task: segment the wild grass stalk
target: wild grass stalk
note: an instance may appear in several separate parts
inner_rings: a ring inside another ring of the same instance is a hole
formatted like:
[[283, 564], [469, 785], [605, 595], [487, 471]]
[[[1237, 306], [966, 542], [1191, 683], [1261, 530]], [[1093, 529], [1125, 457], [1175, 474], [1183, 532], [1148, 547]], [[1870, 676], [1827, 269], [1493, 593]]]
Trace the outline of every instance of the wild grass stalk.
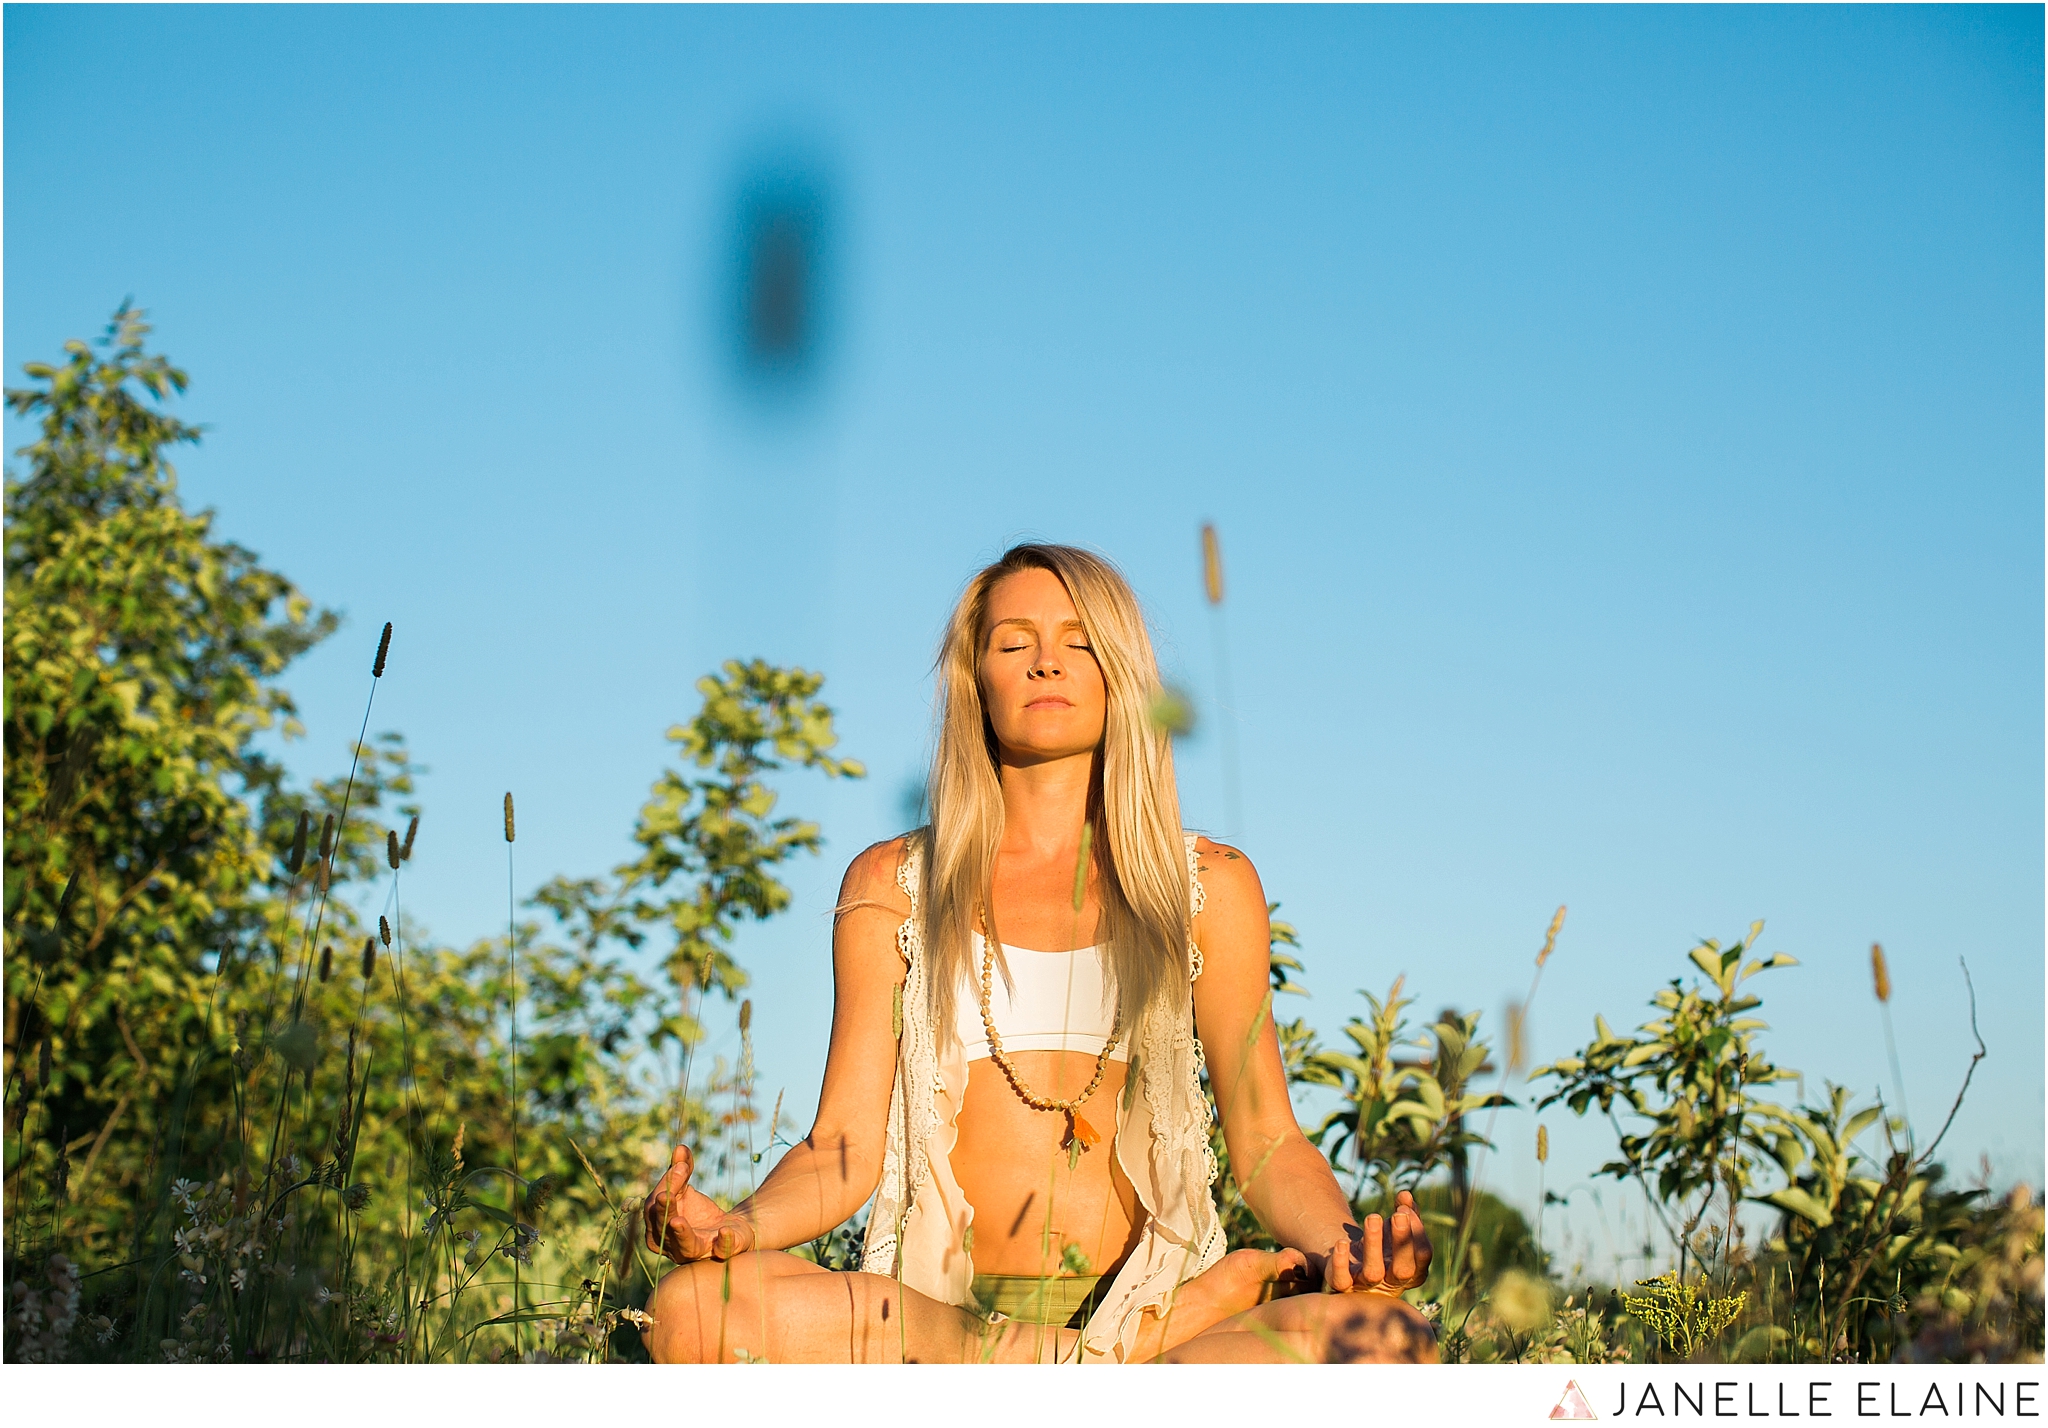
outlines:
[[[351, 760], [338, 819], [331, 815], [323, 822], [319, 864], [317, 871], [318, 897], [315, 909], [310, 912], [299, 979], [293, 996], [291, 1016], [294, 1022], [301, 1020], [311, 965], [312, 948], [322, 931], [337, 858], [346, 835], [347, 819], [378, 686], [384, 672], [393, 633], [392, 623], [385, 622], [373, 661], [371, 684], [357, 738], [351, 749]], [[262, 1181], [265, 1195], [274, 1180], [277, 1156], [284, 1132], [292, 1078], [289, 1067], [280, 1079], [278, 1113]], [[303, 1075], [307, 1101], [310, 1106], [313, 1073], [309, 1068]]]
[[[518, 1191], [520, 1184], [519, 1129], [520, 1110], [518, 1082], [519, 1065], [517, 931], [515, 907], [516, 885], [514, 854], [516, 835], [514, 799], [508, 790], [503, 798], [503, 828], [507, 850], [508, 938], [507, 945], [510, 988], [508, 998], [510, 1055], [509, 1075], [510, 1089], [508, 1106], [511, 1136], [512, 1177], [507, 1188], [507, 1211], [516, 1221], [519, 1208]], [[513, 1275], [514, 1287], [513, 1306], [515, 1314], [524, 1308], [520, 1260], [515, 1256]], [[515, 1321], [514, 1330], [515, 1353], [523, 1355], [523, 1330]]]
[[[1560, 904], [1548, 926], [1543, 944], [1536, 957], [1529, 990], [1518, 1006], [1510, 1009], [1508, 1020], [1509, 1044], [1500, 1073], [1503, 1094], [1510, 1078], [1526, 1068], [1526, 1024], [1545, 969], [1567, 915], [1567, 906]], [[1460, 1210], [1453, 1263], [1445, 1290], [1447, 1300], [1455, 1297], [1471, 1272], [1467, 1257], [1480, 1197], [1481, 1180], [1500, 1106], [1498, 1099], [1489, 1110], [1486, 1126], [1479, 1141], [1464, 1203]]]
[[[1887, 962], [1881, 944], [1874, 942], [1870, 945], [1873, 987], [1880, 1008], [1890, 1069], [1899, 1107], [1899, 1114], [1911, 1153], [1911, 1121], [1889, 1007], [1892, 989]], [[1891, 1128], [1890, 1119], [1885, 1118], [1888, 1135]]]
[[1234, 704], [1231, 684], [1227, 634], [1223, 609], [1225, 589], [1220, 539], [1213, 523], [1204, 523], [1201, 529], [1204, 591], [1211, 614], [1210, 623], [1215, 662], [1219, 734], [1225, 788], [1226, 812], [1233, 840], [1243, 836]]

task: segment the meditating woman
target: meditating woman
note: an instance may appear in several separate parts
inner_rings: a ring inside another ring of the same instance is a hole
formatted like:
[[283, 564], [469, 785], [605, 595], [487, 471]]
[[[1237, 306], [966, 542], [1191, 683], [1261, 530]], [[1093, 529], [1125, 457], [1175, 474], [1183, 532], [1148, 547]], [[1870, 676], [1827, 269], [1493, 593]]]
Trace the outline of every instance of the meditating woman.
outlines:
[[[651, 1298], [647, 1347], [660, 1362], [1417, 1361], [1436, 1357], [1428, 1324], [1397, 1295], [1425, 1279], [1431, 1248], [1410, 1198], [1359, 1226], [1324, 1157], [1302, 1136], [1292, 1112], [1268, 1000], [1268, 906], [1256, 871], [1241, 851], [1181, 832], [1169, 740], [1152, 715], [1162, 688], [1140, 607], [1123, 577], [1103, 558], [1068, 546], [1020, 545], [972, 579], [952, 616], [939, 659], [941, 713], [930, 783], [931, 826], [864, 851], [847, 870], [834, 928], [835, 1013], [816, 1123], [749, 1198], [727, 1212], [690, 1185], [691, 1154], [680, 1146], [644, 1208], [648, 1245], [678, 1263]], [[1284, 1250], [1225, 1253], [1200, 1073], [1205, 1063], [1220, 1115], [1234, 1188]], [[832, 1272], [783, 1251], [834, 1230], [872, 1197], [860, 1272]]]

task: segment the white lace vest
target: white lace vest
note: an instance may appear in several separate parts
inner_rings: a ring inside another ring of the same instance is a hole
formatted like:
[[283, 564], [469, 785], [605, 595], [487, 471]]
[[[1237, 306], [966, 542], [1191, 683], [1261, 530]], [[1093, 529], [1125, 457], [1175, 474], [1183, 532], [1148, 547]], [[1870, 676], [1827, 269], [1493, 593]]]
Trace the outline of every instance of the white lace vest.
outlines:
[[[1118, 1102], [1114, 1151], [1147, 1213], [1139, 1240], [1082, 1331], [1083, 1362], [1122, 1362], [1133, 1348], [1147, 1307], [1163, 1316], [1175, 1289], [1221, 1258], [1225, 1244], [1212, 1187], [1217, 1175], [1206, 1100], [1200, 1088], [1201, 1047], [1194, 1033], [1192, 991], [1167, 1014], [1155, 1014], [1136, 1030], [1127, 1089]], [[907, 975], [901, 991], [902, 1022], [881, 1181], [871, 1205], [861, 1265], [948, 1304], [967, 1305], [974, 1272], [965, 1237], [973, 1214], [952, 1174], [949, 1157], [957, 1136], [954, 1117], [967, 1083], [967, 1061], [957, 1034], [938, 1035], [930, 1010], [927, 960], [921, 926], [924, 835], [909, 838], [897, 881], [913, 905], [897, 936]], [[1203, 910], [1194, 834], [1185, 835], [1191, 917]], [[1189, 984], [1201, 974], [1201, 952], [1189, 937]]]

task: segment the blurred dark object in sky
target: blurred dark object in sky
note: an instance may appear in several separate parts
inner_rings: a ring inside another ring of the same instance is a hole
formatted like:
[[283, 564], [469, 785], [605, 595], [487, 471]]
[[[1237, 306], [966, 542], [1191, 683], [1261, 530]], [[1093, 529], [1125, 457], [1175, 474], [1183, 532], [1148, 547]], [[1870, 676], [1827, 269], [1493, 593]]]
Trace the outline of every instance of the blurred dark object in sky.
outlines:
[[751, 166], [739, 186], [735, 230], [737, 240], [733, 316], [736, 326], [736, 353], [741, 373], [751, 386], [793, 394], [812, 385], [819, 364], [828, 309], [827, 261], [828, 209], [826, 187], [815, 165], [784, 162]]

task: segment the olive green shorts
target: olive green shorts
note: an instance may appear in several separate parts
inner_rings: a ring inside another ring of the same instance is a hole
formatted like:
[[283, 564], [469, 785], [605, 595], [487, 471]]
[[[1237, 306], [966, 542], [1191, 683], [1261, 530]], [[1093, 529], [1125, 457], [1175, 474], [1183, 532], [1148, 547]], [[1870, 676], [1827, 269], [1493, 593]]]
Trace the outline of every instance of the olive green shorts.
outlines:
[[985, 1313], [994, 1313], [1022, 1322], [1078, 1328], [1084, 1325], [1106, 1285], [1101, 1276], [1035, 1276], [976, 1274], [972, 1282], [971, 1291], [975, 1305]]

